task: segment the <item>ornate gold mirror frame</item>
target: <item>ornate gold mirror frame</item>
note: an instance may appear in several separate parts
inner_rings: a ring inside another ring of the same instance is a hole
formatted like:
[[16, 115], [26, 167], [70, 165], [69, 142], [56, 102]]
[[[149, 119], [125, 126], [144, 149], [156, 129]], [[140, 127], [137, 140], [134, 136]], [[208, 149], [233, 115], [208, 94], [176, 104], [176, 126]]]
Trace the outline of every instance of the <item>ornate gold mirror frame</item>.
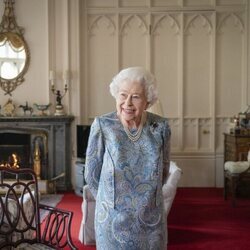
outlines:
[[23, 28], [18, 26], [15, 19], [14, 12], [14, 6], [15, 0], [4, 0], [5, 6], [4, 12], [0, 26], [0, 86], [6, 94], [11, 96], [11, 92], [15, 90], [18, 86], [24, 82], [24, 76], [29, 66], [30, 60], [30, 54], [28, 46], [23, 36], [24, 32]]

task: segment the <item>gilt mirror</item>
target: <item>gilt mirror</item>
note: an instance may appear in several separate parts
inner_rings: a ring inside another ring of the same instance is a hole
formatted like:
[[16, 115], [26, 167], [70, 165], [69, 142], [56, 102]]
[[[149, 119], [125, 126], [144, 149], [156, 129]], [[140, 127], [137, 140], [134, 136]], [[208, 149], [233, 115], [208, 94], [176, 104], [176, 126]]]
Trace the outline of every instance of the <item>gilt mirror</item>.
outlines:
[[14, 14], [14, 0], [4, 0], [5, 7], [2, 19], [0, 26], [0, 86], [5, 93], [6, 94], [11, 95], [11, 92], [15, 90], [17, 86], [23, 83], [25, 74], [28, 68], [30, 59], [30, 55], [28, 47], [23, 35], [24, 31], [23, 28], [19, 27], [16, 22]]

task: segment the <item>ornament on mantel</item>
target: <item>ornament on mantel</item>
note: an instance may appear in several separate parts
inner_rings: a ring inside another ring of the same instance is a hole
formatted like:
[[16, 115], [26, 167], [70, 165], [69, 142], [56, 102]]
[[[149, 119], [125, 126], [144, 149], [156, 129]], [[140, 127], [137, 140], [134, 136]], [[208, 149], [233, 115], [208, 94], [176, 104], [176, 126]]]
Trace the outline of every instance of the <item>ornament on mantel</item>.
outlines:
[[52, 93], [56, 96], [56, 102], [55, 113], [54, 115], [58, 116], [65, 115], [64, 107], [62, 103], [62, 100], [65, 95], [69, 89], [70, 77], [70, 72], [71, 71], [67, 70], [63, 73], [64, 89], [63, 91], [56, 89], [55, 84], [56, 76], [55, 72], [51, 70], [49, 74], [49, 83], [50, 81], [51, 89]]
[[25, 105], [19, 105], [19, 108], [22, 108], [24, 113], [25, 116], [27, 112], [28, 112], [30, 116], [31, 116], [33, 112], [33, 108], [29, 106], [27, 100]]
[[4, 116], [14, 116], [16, 107], [11, 98], [9, 98], [7, 102], [4, 104], [3, 108]]
[[35, 103], [33, 104], [35, 108], [36, 106], [36, 108], [39, 112], [39, 116], [40, 115], [42, 116], [47, 115], [47, 112], [46, 112], [49, 108], [51, 105], [51, 103], [45, 105], [43, 104], [38, 104]]

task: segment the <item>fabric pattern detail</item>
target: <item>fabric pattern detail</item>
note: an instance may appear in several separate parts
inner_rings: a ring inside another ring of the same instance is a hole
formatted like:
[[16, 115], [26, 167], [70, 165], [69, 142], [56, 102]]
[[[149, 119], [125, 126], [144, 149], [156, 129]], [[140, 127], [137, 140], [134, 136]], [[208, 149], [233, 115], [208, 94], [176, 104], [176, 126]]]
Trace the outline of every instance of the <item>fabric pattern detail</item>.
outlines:
[[169, 152], [170, 130], [166, 119], [151, 113], [147, 112], [147, 120], [143, 128], [141, 136], [139, 140], [135, 142], [128, 140], [127, 136], [115, 112], [96, 118], [92, 125], [89, 140], [86, 158], [85, 173], [85, 178], [93, 195], [96, 199], [95, 226], [97, 249], [108, 250], [125, 249], [136, 250], [165, 249], [165, 239], [166, 229], [162, 194], [163, 176], [163, 172], [168, 172], [169, 166]]

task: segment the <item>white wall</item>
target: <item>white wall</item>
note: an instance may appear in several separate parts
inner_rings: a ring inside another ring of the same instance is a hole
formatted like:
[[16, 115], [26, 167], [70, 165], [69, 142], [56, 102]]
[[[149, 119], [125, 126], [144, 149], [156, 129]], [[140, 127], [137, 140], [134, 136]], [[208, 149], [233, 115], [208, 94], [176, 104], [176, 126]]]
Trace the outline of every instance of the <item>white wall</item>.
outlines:
[[[32, 105], [33, 103], [46, 104], [50, 102], [54, 104], [55, 98], [49, 89], [49, 69], [56, 71], [57, 77], [57, 88], [63, 89], [62, 73], [66, 70], [71, 70], [71, 88], [63, 100], [67, 113], [75, 115], [75, 121], [72, 127], [73, 154], [72, 165], [72, 176], [74, 176], [75, 144], [75, 124], [91, 122], [94, 116], [114, 110], [114, 101], [108, 91], [108, 85], [112, 77], [123, 67], [137, 64], [147, 67], [155, 73], [159, 83], [160, 96], [165, 116], [169, 117], [172, 130], [172, 159], [178, 162], [184, 173], [180, 186], [222, 186], [223, 140], [222, 133], [228, 129], [230, 117], [245, 109], [249, 100], [248, 75], [249, 14], [246, 10], [249, 1], [239, 0], [174, 0], [170, 1], [152, 0], [121, 0], [19, 0], [14, 4], [17, 23], [25, 28], [25, 38], [30, 48], [31, 58], [30, 66], [25, 77], [25, 82], [14, 91], [12, 98], [17, 105], [24, 104], [26, 100]], [[4, 105], [9, 97], [0, 89], [0, 105]], [[0, 0], [0, 16], [5, 4]], [[16, 112], [21, 115], [21, 109]]]
[[205, 0], [201, 1], [193, 0], [168, 1], [154, 0], [150, 1], [142, 0], [131, 1], [127, 0], [117, 1], [86, 0], [81, 2], [81, 12], [86, 14], [80, 25], [81, 42], [85, 49], [84, 58], [85, 68], [86, 100], [83, 115], [89, 123], [97, 115], [108, 112], [115, 108], [111, 98], [106, 98], [109, 96], [108, 85], [111, 79], [120, 69], [128, 66], [137, 65], [146, 67], [156, 75], [164, 115], [169, 118], [169, 122], [172, 130], [172, 160], [176, 161], [183, 170], [183, 174], [180, 185], [185, 186], [223, 186], [223, 132], [227, 132], [230, 125], [230, 119], [239, 112], [246, 110], [248, 102], [247, 60], [248, 48], [248, 1], [228, 0]]
[[[49, 87], [48, 80], [48, 33], [47, 24], [48, 20], [47, 15], [47, 1], [31, 0], [18, 0], [15, 5], [16, 20], [19, 26], [24, 27], [25, 31], [24, 35], [29, 47], [31, 55], [31, 60], [30, 65], [28, 72], [25, 76], [25, 82], [15, 90], [12, 94], [12, 98], [14, 102], [18, 106], [21, 104], [25, 104], [26, 99], [31, 106], [34, 103], [46, 104], [49, 102], [48, 87]], [[4, 95], [4, 91], [0, 90], [0, 105], [4, 105], [10, 96]], [[1, 12], [0, 17], [3, 13], [4, 7], [3, 1], [1, 0], [0, 4], [0, 8]], [[18, 108], [17, 113], [22, 112]]]

